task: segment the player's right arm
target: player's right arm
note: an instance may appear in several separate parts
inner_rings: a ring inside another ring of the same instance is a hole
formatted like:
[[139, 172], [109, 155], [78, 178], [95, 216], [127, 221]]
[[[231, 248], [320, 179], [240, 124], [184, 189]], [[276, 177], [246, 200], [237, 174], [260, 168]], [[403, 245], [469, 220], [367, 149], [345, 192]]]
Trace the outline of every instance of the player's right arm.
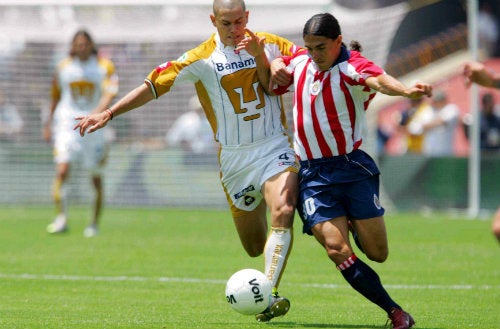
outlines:
[[81, 137], [86, 133], [91, 133], [106, 126], [109, 120], [119, 115], [142, 106], [155, 98], [149, 86], [145, 83], [144, 83], [131, 91], [111, 107], [103, 112], [91, 114], [92, 115], [74, 118], [80, 121], [75, 125], [74, 129], [79, 130]]

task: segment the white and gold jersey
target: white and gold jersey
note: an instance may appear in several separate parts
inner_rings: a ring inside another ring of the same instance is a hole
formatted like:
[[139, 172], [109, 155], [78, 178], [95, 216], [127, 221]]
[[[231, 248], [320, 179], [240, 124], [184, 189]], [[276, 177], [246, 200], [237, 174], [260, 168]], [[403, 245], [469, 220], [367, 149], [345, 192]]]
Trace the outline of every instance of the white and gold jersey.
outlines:
[[55, 114], [55, 118], [70, 117], [73, 119], [76, 116], [88, 114], [96, 108], [102, 96], [106, 94], [116, 95], [118, 91], [118, 80], [113, 63], [109, 60], [95, 56], [91, 56], [88, 60], [84, 61], [72, 57], [64, 60], [57, 67], [52, 86], [52, 95], [53, 99], [59, 100], [57, 106]]
[[[226, 47], [220, 40], [218, 34], [213, 34], [209, 39], [195, 48], [186, 52], [176, 60], [163, 63], [150, 73], [145, 81], [150, 87], [156, 98], [164, 94], [177, 85], [189, 83], [194, 83], [199, 98], [214, 133], [216, 140], [223, 146], [246, 145], [272, 137], [278, 134], [285, 134], [286, 124], [281, 97], [266, 94], [258, 79], [255, 58], [243, 50], [235, 53], [235, 47]], [[301, 49], [286, 39], [267, 33], [257, 32], [258, 36], [265, 37], [265, 52], [270, 62], [280, 56], [293, 54]]]
[[115, 96], [118, 91], [118, 80], [113, 63], [109, 60], [92, 56], [86, 61], [81, 61], [77, 58], [67, 58], [58, 65], [54, 78], [52, 88], [52, 97], [57, 103], [52, 124], [54, 148], [54, 162], [59, 163], [66, 163], [79, 160], [83, 161], [85, 167], [97, 172], [106, 154], [106, 150], [104, 134], [104, 129], [95, 132], [84, 137], [80, 136], [79, 132], [74, 130], [75, 122], [75, 117], [87, 115], [97, 108], [102, 96], [107, 94]]

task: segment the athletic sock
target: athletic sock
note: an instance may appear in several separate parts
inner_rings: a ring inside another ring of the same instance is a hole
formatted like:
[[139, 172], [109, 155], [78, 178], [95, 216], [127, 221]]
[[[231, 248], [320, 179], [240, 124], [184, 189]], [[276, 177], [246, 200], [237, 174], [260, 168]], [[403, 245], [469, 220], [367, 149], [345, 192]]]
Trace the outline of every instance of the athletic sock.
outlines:
[[366, 298], [383, 309], [389, 314], [392, 308], [401, 308], [398, 304], [393, 301], [383, 286], [377, 273], [365, 263], [359, 259], [354, 254], [345, 261], [337, 266], [346, 280], [352, 287]]
[[290, 228], [278, 228], [272, 227], [271, 232], [267, 240], [264, 251], [265, 263], [265, 273], [271, 282], [275, 292], [276, 292], [288, 258], [293, 242], [293, 234]]
[[56, 178], [53, 184], [53, 192], [52, 190], [53, 198], [54, 200], [56, 205], [57, 211], [59, 214], [64, 214], [64, 216], [66, 216], [67, 210], [67, 184]]

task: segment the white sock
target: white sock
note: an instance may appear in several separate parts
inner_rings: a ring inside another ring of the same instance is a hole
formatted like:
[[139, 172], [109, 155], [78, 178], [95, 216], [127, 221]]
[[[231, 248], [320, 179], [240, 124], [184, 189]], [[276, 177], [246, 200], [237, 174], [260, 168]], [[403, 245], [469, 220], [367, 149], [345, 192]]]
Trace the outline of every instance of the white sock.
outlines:
[[293, 236], [291, 228], [278, 228], [272, 227], [271, 232], [267, 240], [264, 251], [265, 263], [265, 273], [271, 282], [273, 288], [273, 292], [277, 291], [278, 286], [286, 264], [293, 242]]

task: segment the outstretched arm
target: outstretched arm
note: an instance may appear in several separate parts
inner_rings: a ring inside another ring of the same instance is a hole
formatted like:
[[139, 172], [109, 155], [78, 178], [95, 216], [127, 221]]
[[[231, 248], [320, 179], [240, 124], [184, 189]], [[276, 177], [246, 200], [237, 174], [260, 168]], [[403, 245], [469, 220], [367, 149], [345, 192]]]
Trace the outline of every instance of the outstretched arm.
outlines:
[[80, 121], [75, 125], [74, 129], [79, 131], [81, 136], [84, 136], [86, 132], [91, 133], [106, 126], [109, 120], [121, 114], [139, 107], [152, 100], [154, 96], [149, 87], [144, 83], [131, 91], [110, 108], [102, 112], [75, 118], [75, 119]]
[[423, 96], [432, 96], [432, 86], [429, 84], [420, 82], [411, 87], [407, 87], [401, 82], [395, 78], [387, 74], [383, 74], [376, 77], [370, 77], [366, 79], [366, 82], [369, 87], [389, 96], [403, 96], [407, 98], [413, 99], [417, 99]]
[[488, 69], [484, 64], [477, 62], [465, 62], [463, 69], [463, 73], [465, 80], [466, 86], [469, 87], [472, 83], [476, 83], [482, 86], [489, 87], [500, 88], [500, 74]]

